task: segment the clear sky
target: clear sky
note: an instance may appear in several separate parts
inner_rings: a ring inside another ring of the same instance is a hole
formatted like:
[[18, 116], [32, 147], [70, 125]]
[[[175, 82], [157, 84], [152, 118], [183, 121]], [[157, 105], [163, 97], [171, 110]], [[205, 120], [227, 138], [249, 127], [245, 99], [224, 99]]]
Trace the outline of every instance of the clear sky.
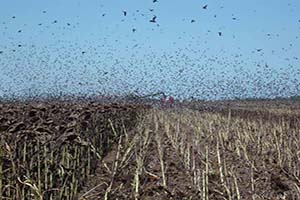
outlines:
[[[119, 94], [133, 92], [144, 94], [160, 91], [179, 97], [196, 97], [208, 99], [257, 96], [262, 97], [300, 95], [300, 0], [222, 0], [212, 0], [208, 1], [198, 0], [159, 0], [155, 3], [151, 0], [50, 0], [46, 1], [34, 0], [0, 0], [0, 96], [38, 94], [61, 92], [65, 94], [72, 93], [91, 93]], [[155, 23], [149, 21], [156, 15]]]

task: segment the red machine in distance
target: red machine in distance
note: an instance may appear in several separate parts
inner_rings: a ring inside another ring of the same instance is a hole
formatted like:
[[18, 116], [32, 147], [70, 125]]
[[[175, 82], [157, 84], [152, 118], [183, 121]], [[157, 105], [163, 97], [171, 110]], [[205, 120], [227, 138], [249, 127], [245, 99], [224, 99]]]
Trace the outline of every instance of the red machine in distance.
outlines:
[[160, 100], [161, 106], [164, 108], [172, 108], [174, 105], [174, 98], [171, 96], [166, 96], [163, 92], [163, 94]]
[[[136, 102], [145, 103], [151, 103], [156, 106], [163, 108], [173, 108], [175, 104], [175, 100], [173, 96], [168, 96], [163, 92], [159, 92], [157, 93], [149, 94], [141, 96], [137, 95], [131, 95], [126, 97], [127, 100]], [[157, 98], [158, 96], [159, 98], [159, 99]]]

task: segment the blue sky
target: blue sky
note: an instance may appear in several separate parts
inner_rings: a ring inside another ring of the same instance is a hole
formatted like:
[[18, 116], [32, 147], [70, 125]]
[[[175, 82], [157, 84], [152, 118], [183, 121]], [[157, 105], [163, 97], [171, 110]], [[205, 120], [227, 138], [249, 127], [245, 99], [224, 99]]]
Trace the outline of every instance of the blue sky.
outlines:
[[[260, 0], [245, 1], [231, 0], [227, 1], [215, 0], [208, 1], [190, 0], [159, 0], [155, 4], [150, 0], [63, 0], [40, 1], [36, 0], [0, 0], [0, 73], [0, 96], [13, 94], [24, 95], [35, 91], [36, 94], [60, 92], [65, 93], [114, 93], [118, 94], [132, 92], [149, 93], [163, 90], [168, 94], [178, 97], [188, 97], [193, 96], [207, 99], [258, 96], [262, 97], [285, 96], [299, 94], [300, 66], [300, 13], [300, 2], [296, 0]], [[148, 22], [156, 14], [158, 23]], [[125, 9], [127, 16], [122, 14]], [[202, 9], [205, 4], [208, 9]]]

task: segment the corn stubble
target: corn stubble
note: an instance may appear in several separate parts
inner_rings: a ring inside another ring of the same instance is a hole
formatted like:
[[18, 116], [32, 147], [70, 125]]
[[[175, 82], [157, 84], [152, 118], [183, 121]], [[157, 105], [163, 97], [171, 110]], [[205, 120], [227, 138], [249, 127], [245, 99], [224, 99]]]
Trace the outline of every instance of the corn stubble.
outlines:
[[[71, 142], [65, 139], [63, 143], [39, 141], [35, 135], [24, 137], [21, 142], [2, 134], [0, 155], [3, 159], [0, 163], [0, 191], [8, 197], [26, 199], [157, 199], [219, 199], [238, 200], [249, 199], [253, 200], [278, 199], [300, 199], [300, 140], [299, 136], [300, 124], [294, 123], [295, 117], [287, 118], [286, 114], [281, 120], [263, 119], [258, 115], [254, 117], [237, 116], [236, 111], [218, 112], [200, 111], [182, 108], [177, 110], [167, 109], [149, 109], [137, 116], [137, 123], [134, 129], [129, 129], [125, 121], [119, 124], [111, 120], [106, 121], [110, 131], [111, 138], [104, 134], [100, 134], [96, 139], [90, 135], [101, 132], [99, 127], [92, 125], [95, 129], [88, 129], [84, 131], [77, 126], [77, 135]], [[74, 135], [70, 134], [61, 137], [72, 139]], [[95, 164], [91, 161], [96, 159], [100, 160]], [[79, 141], [86, 143], [78, 145]], [[292, 126], [289, 119], [293, 119]], [[88, 134], [84, 138], [81, 134]], [[101, 144], [96, 143], [100, 140]]]
[[[290, 127], [290, 122], [284, 119], [279, 123], [275, 121], [262, 120], [258, 117], [249, 119], [231, 116], [231, 111], [226, 114], [220, 113], [201, 112], [187, 109], [176, 110], [167, 110], [153, 109], [146, 114], [140, 117], [138, 126], [135, 130], [128, 133], [111, 153], [110, 157], [104, 158], [105, 164], [114, 170], [108, 171], [101, 162], [98, 167], [99, 177], [94, 180], [94, 185], [102, 185], [88, 194], [87, 199], [131, 199], [225, 199], [231, 200], [253, 199], [300, 199], [300, 187], [299, 126]], [[114, 168], [116, 162], [123, 164]], [[113, 184], [109, 179], [113, 175]], [[109, 190], [109, 194], [105, 193]]]
[[28, 105], [24, 104], [5, 104], [0, 106], [1, 115], [0, 116], [0, 147], [0, 199], [25, 199], [36, 199], [40, 200], [47, 199], [77, 199], [80, 192], [90, 176], [96, 171], [97, 164], [108, 151], [110, 147], [117, 139], [116, 131], [123, 129], [124, 124], [134, 126], [137, 110], [142, 110], [145, 108], [133, 105], [103, 105], [88, 103], [75, 103], [47, 102], [38, 104], [32, 103]]

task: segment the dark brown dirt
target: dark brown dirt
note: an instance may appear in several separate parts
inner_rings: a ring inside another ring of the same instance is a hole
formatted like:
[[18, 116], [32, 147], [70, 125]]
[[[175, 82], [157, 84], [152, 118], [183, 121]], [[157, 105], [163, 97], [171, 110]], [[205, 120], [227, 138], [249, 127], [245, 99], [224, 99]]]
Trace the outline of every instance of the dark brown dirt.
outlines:
[[[145, 152], [144, 165], [143, 171], [140, 175], [140, 187], [138, 199], [155, 199], [159, 200], [168, 199], [174, 199], [178, 200], [185, 199], [197, 199], [197, 192], [190, 183], [190, 175], [183, 170], [182, 159], [174, 151], [169, 141], [163, 138], [164, 143], [162, 144], [164, 151], [164, 162], [166, 173], [167, 187], [163, 187], [162, 182], [162, 174], [160, 162], [158, 155], [157, 143], [151, 135], [150, 143]], [[115, 145], [108, 155], [104, 158], [102, 163], [99, 163], [98, 168], [95, 175], [92, 176], [85, 190], [81, 195], [94, 188], [94, 190], [81, 199], [103, 199], [107, 188], [112, 179], [112, 175], [104, 165], [104, 163], [111, 169], [112, 169], [117, 153], [117, 145]], [[137, 156], [133, 154], [127, 165], [121, 170], [117, 172], [113, 180], [112, 190], [107, 199], [134, 199], [134, 193], [133, 188], [134, 176], [136, 172], [136, 162]], [[138, 134], [133, 132], [132, 132], [132, 134]]]
[[[296, 200], [295, 189], [295, 185], [300, 188], [300, 182], [294, 174], [290, 173], [290, 169], [281, 166], [277, 162], [277, 155], [270, 151], [269, 155], [264, 154], [260, 155], [256, 153], [255, 147], [248, 146], [247, 149], [251, 162], [247, 161], [243, 156], [239, 157], [236, 153], [229, 149], [223, 149], [221, 155], [222, 162], [226, 163], [227, 168], [234, 172], [238, 183], [239, 192], [241, 199], [252, 200], [254, 196], [256, 199], [271, 200], [279, 199]], [[163, 187], [162, 173], [160, 163], [157, 145], [155, 138], [155, 133], [151, 131], [151, 142], [145, 149], [144, 167], [140, 175], [140, 183], [138, 199], [201, 199], [201, 195], [197, 187], [192, 184], [190, 170], [184, 164], [184, 158], [174, 149], [169, 140], [160, 128], [163, 143], [164, 155], [164, 161], [166, 172], [167, 187]], [[103, 199], [109, 184], [113, 183], [107, 199], [135, 199], [133, 186], [136, 167], [137, 154], [133, 153], [126, 166], [117, 172], [112, 180], [112, 174], [104, 165], [105, 162], [109, 169], [113, 167], [119, 145], [115, 144], [112, 151], [104, 158], [103, 163], [99, 163], [96, 173], [90, 180], [82, 195], [87, 192], [83, 199]], [[216, 141], [209, 138], [203, 138], [203, 145], [207, 144], [209, 148], [210, 167], [211, 171], [208, 176], [209, 184], [208, 191], [209, 199], [218, 200], [228, 199], [227, 193], [220, 181], [219, 167], [215, 149]], [[235, 192], [234, 178], [230, 175], [226, 175], [227, 184], [230, 188], [231, 195]], [[257, 111], [242, 119], [249, 120], [253, 120], [262, 116]], [[204, 169], [203, 165], [198, 163], [204, 162], [202, 157], [195, 152], [196, 162], [200, 165], [199, 169]], [[251, 188], [251, 172], [253, 174], [255, 193]], [[238, 112], [234, 111], [233, 118], [239, 118]], [[130, 138], [139, 133], [133, 131]], [[218, 127], [213, 127], [213, 132], [218, 131]], [[263, 118], [264, 121], [273, 120], [270, 118]], [[185, 135], [189, 127], [185, 127]], [[228, 113], [221, 113], [221, 115], [228, 115]], [[231, 199], [239, 198], [236, 196]], [[123, 146], [127, 146], [124, 142]], [[283, 120], [290, 120], [285, 118]], [[187, 134], [187, 141], [189, 135]]]
[[[37, 159], [37, 155], [42, 156], [36, 145], [46, 146], [57, 156], [63, 151], [63, 147], [78, 145], [82, 148], [81, 161], [71, 169], [61, 164], [61, 156], [54, 157], [56, 162], [52, 163], [51, 169], [56, 182], [51, 188], [60, 189], [67, 178], [59, 176], [59, 171], [62, 167], [70, 174], [74, 173], [78, 181], [78, 193], [69, 198], [63, 195], [64, 199], [103, 199], [111, 184], [111, 189], [107, 194], [107, 199], [173, 199], [177, 200], [186, 199], [200, 199], [199, 188], [192, 184], [190, 170], [184, 165], [184, 159], [172, 145], [166, 134], [161, 134], [162, 140], [163, 157], [167, 184], [164, 187], [157, 142], [155, 138], [154, 125], [151, 125], [149, 136], [149, 144], [145, 146], [140, 142], [142, 138], [138, 138], [140, 133], [136, 126], [138, 114], [150, 108], [146, 106], [134, 105], [83, 103], [49, 103], [9, 104], [0, 104], [0, 133], [1, 140], [0, 144], [3, 149], [2, 164], [4, 171], [4, 185], [17, 178], [29, 173], [34, 181], [36, 178], [38, 165], [32, 161]], [[221, 155], [223, 162], [226, 162], [227, 167], [236, 173], [240, 195], [247, 200], [252, 198], [250, 173], [252, 173], [255, 180], [255, 194], [262, 199], [270, 200], [281, 199], [296, 200], [292, 193], [295, 185], [300, 188], [300, 183], [296, 176], [290, 173], [290, 169], [280, 166], [277, 162], [275, 153], [270, 151], [269, 155], [257, 155], [254, 147], [247, 147], [251, 161], [256, 165], [255, 169], [243, 157], [239, 157], [229, 149], [224, 149]], [[262, 122], [287, 123], [289, 128], [299, 130], [299, 115], [283, 114], [281, 115], [257, 110], [240, 109], [230, 109], [231, 118], [241, 118], [245, 120], [257, 120]], [[220, 183], [215, 146], [215, 142], [203, 137], [203, 145], [208, 143], [210, 155], [210, 166], [213, 172], [208, 175], [209, 185], [209, 199], [222, 200], [226, 195], [226, 191]], [[91, 159], [89, 174], [81, 177], [81, 171], [87, 167], [86, 161], [89, 143], [93, 145], [101, 155], [101, 160], [94, 153], [90, 153]], [[139, 190], [135, 197], [134, 186], [138, 160], [142, 153], [143, 157], [143, 167], [139, 173]], [[224, 116], [229, 116], [229, 109], [220, 107], [203, 110], [204, 113], [218, 113]], [[25, 142], [28, 146], [27, 162], [23, 162], [22, 152]], [[127, 161], [122, 164], [122, 159], [132, 141], [133, 147], [127, 157]], [[199, 169], [203, 169], [203, 158], [195, 153], [195, 160], [200, 165]], [[12, 163], [17, 165], [17, 174], [11, 174]], [[108, 119], [111, 120], [118, 134], [114, 135]], [[228, 176], [228, 184], [234, 188], [234, 179]], [[44, 199], [49, 199], [51, 192], [44, 192]], [[16, 181], [11, 183], [22, 188], [21, 184]], [[118, 164], [117, 171], [113, 171], [117, 160]], [[9, 197], [6, 189], [2, 196]], [[125, 136], [123, 125], [129, 133]], [[74, 155], [74, 150], [70, 147], [70, 154]], [[10, 157], [8, 151], [13, 152]], [[45, 158], [49, 159], [49, 152]], [[116, 159], [119, 151], [120, 157]], [[121, 137], [120, 147], [118, 142]], [[217, 127], [212, 131], [217, 131]], [[28, 195], [25, 199], [30, 199]]]
[[[56, 198], [60, 195], [63, 199], [70, 199], [70, 196], [81, 190], [85, 183], [89, 174], [93, 174], [96, 170], [99, 159], [108, 153], [112, 145], [117, 139], [124, 129], [130, 130], [135, 126], [139, 114], [150, 108], [148, 106], [129, 104], [108, 104], [104, 105], [99, 103], [82, 102], [78, 103], [62, 102], [28, 102], [26, 103], [10, 103], [0, 104], [0, 144], [2, 155], [0, 153], [0, 162], [2, 169], [2, 187], [7, 189], [6, 185], [10, 185], [16, 189], [11, 190], [3, 189], [1, 196], [14, 199], [20, 198], [21, 191], [26, 194], [25, 199], [31, 199], [30, 191], [20, 180], [31, 179], [29, 180], [39, 186], [43, 199]], [[72, 191], [72, 194], [65, 192], [66, 196], [60, 194], [60, 190]], [[48, 183], [51, 178], [55, 180]], [[45, 168], [50, 172], [45, 173]]]

